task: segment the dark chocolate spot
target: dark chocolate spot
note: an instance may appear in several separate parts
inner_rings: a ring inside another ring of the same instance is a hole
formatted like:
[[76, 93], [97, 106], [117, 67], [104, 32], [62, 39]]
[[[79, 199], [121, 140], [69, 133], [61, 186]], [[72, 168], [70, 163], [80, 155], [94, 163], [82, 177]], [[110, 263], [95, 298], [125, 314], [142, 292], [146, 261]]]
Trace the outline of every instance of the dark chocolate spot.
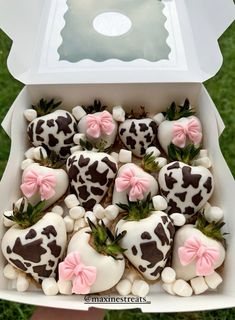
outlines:
[[187, 208], [186, 206], [184, 213], [183, 214], [187, 215], [191, 215], [195, 213], [194, 208], [193, 208], [189, 206]]
[[73, 164], [72, 164], [69, 169], [68, 171], [68, 175], [70, 182], [73, 181], [77, 182], [77, 178], [79, 173], [79, 170], [77, 166]]
[[168, 213], [169, 215], [175, 213], [181, 213], [181, 210], [178, 206], [177, 208], [177, 203], [171, 199], [170, 199], [168, 203], [168, 207], [169, 207]]
[[145, 272], [146, 270], [146, 268], [140, 265], [138, 266], [140, 267], [138, 267], [141, 272]]
[[139, 123], [140, 131], [143, 132], [148, 130], [148, 126], [144, 123]]
[[154, 134], [158, 133], [157, 132], [157, 126], [155, 122], [153, 121], [151, 121], [149, 125], [149, 127], [151, 127]]
[[129, 145], [131, 149], [135, 149], [136, 142], [131, 136], [127, 136], [129, 137], [126, 137], [126, 144], [128, 147]]
[[187, 188], [191, 185], [193, 186], [191, 187], [198, 188], [199, 186], [199, 182], [201, 178], [201, 175], [199, 174], [191, 174], [192, 168], [188, 166], [184, 166], [182, 169], [183, 178], [183, 182], [182, 186], [183, 188]]
[[52, 119], [48, 120], [47, 121], [47, 126], [50, 127], [54, 127], [55, 125], [54, 120]]
[[159, 262], [163, 260], [163, 253], [157, 248], [157, 244], [156, 241], [149, 241], [140, 244], [141, 254], [141, 258], [149, 262], [148, 268], [152, 268]]
[[11, 248], [9, 247], [11, 246], [7, 246], [6, 250], [8, 254], [11, 254], [12, 252]]
[[201, 195], [202, 191], [200, 191], [200, 192], [192, 197], [192, 201], [195, 206], [198, 206], [203, 199], [203, 197]]
[[32, 239], [36, 237], [37, 235], [37, 233], [34, 229], [30, 229], [28, 233], [26, 234], [25, 239], [27, 240], [28, 239]]
[[59, 140], [58, 139], [53, 136], [55, 135], [49, 134], [48, 137], [49, 138], [48, 142], [50, 147], [54, 147], [58, 144]]
[[87, 200], [90, 195], [90, 194], [87, 190], [87, 186], [86, 185], [78, 187], [78, 189], [79, 197], [84, 200]]
[[27, 244], [23, 245], [20, 238], [18, 237], [15, 242], [14, 246], [12, 250], [15, 254], [17, 254], [23, 258], [25, 260], [26, 260], [37, 263], [40, 262], [41, 258], [41, 254], [42, 255], [47, 252], [41, 245], [43, 242], [43, 240], [42, 239], [38, 239], [34, 241], [26, 243]]
[[83, 207], [88, 211], [88, 210], [92, 210], [96, 203], [97, 202], [93, 199], [89, 199], [88, 201], [82, 203]]
[[167, 167], [167, 170], [178, 169], [180, 168], [180, 165], [178, 161], [176, 162], [175, 162], [171, 165]]
[[116, 173], [117, 171], [117, 167], [116, 163], [111, 161], [108, 157], [105, 157], [100, 161], [103, 162], [114, 172], [112, 173]]
[[163, 246], [166, 244], [169, 245], [169, 243], [170, 243], [168, 238], [165, 232], [165, 230], [162, 224], [160, 223], [159, 222], [157, 226], [154, 230], [154, 232], [159, 239], [160, 239], [162, 247]]
[[161, 216], [161, 217], [163, 224], [166, 224], [168, 220], [169, 219], [165, 216]]
[[205, 187], [207, 191], [207, 193], [210, 193], [212, 189], [212, 178], [210, 177], [209, 176], [207, 180], [203, 185], [203, 187]]
[[94, 163], [90, 165], [88, 169], [85, 173], [85, 175], [90, 175], [90, 177], [89, 179], [87, 178], [88, 181], [95, 183], [99, 182], [98, 183], [103, 186], [104, 185], [107, 183], [107, 176], [109, 172], [109, 169], [106, 170], [102, 173], [98, 172], [97, 169], [98, 165], [98, 161], [95, 161]]
[[150, 274], [155, 277], [156, 276], [162, 272], [163, 268], [164, 267], [159, 266]]
[[145, 147], [141, 147], [140, 151], [140, 155], [144, 155], [146, 151], [146, 148]]
[[82, 185], [83, 184], [86, 182], [81, 178], [83, 177], [79, 176], [79, 181]]
[[24, 271], [28, 270], [27, 269], [25, 266], [20, 260], [16, 259], [9, 258], [10, 261], [18, 268]]
[[78, 162], [79, 167], [82, 167], [80, 168], [87, 166], [89, 164], [90, 160], [90, 158], [86, 158], [82, 155], [80, 155]]
[[161, 189], [161, 194], [165, 197], [167, 197], [168, 196], [170, 192], [168, 191], [164, 191], [166, 190]]
[[153, 138], [150, 133], [148, 133], [148, 134], [143, 137], [146, 139], [146, 142], [150, 143], [150, 141], [151, 143]]
[[32, 122], [28, 127], [27, 131], [28, 135], [30, 141], [32, 142], [35, 140], [33, 139], [34, 133], [34, 122]]
[[173, 239], [175, 232], [175, 228], [172, 222], [169, 222], [167, 226], [167, 228], [170, 234], [170, 238]]
[[70, 137], [64, 140], [64, 144], [67, 145], [67, 144], [72, 145], [74, 144], [73, 140], [73, 136]]
[[33, 271], [38, 274], [39, 277], [47, 278], [50, 277], [50, 276], [52, 272], [52, 270], [48, 270], [46, 269], [47, 265], [45, 264], [43, 265], [35, 266], [33, 267]]
[[56, 240], [51, 241], [53, 242], [48, 243], [48, 247], [50, 248], [51, 252], [52, 255], [56, 258], [58, 258], [60, 256], [61, 250], [61, 246], [59, 246], [56, 244]]
[[94, 195], [101, 196], [105, 193], [104, 192], [101, 188], [97, 187], [95, 187], [91, 186], [91, 193], [95, 194]]
[[137, 136], [137, 133], [135, 123], [136, 122], [132, 121], [129, 131], [129, 132], [135, 134], [133, 135]]
[[49, 259], [48, 263], [50, 267], [53, 267], [55, 263], [54, 261], [50, 260]]
[[123, 128], [121, 130], [120, 128], [119, 134], [122, 135], [123, 135], [126, 130], [127, 129]]
[[72, 120], [71, 116], [67, 113], [66, 112], [66, 117], [61, 116], [57, 116], [59, 117], [54, 121], [57, 123], [58, 129], [57, 134], [61, 132], [62, 132], [66, 135], [72, 133], [72, 131], [70, 127], [69, 128], [69, 124], [73, 123], [72, 122]]
[[136, 246], [134, 246], [136, 245], [132, 246], [131, 250], [132, 250], [133, 255], [136, 256], [138, 252]]
[[31, 263], [27, 262], [23, 263], [25, 264], [25, 266], [29, 268], [31, 265]]
[[77, 161], [76, 156], [71, 156], [68, 160], [68, 166], [71, 166], [72, 165]]
[[38, 120], [37, 122], [36, 129], [35, 130], [36, 134], [41, 135], [39, 134], [43, 133], [44, 129], [43, 130], [42, 126], [44, 123], [44, 121], [42, 120]]
[[36, 140], [40, 142], [44, 142], [44, 138], [38, 135], [36, 136]]
[[50, 226], [45, 227], [41, 233], [42, 235], [46, 235], [49, 240], [51, 235], [55, 237], [57, 236], [57, 232], [54, 227], [53, 225], [48, 225]]
[[179, 193], [175, 193], [175, 196], [179, 198], [182, 202], [184, 202], [186, 198], [187, 192], [185, 191], [186, 192]]
[[172, 177], [172, 171], [169, 175], [165, 174], [165, 182], [168, 189], [173, 189], [175, 183], [177, 183], [177, 180], [176, 179]]
[[66, 156], [71, 154], [70, 149], [72, 147], [68, 146], [66, 147], [62, 147], [60, 148], [60, 152], [59, 152], [62, 157], [66, 157]]
[[150, 240], [151, 238], [151, 234], [150, 236], [149, 232], [146, 231], [141, 234], [141, 238], [144, 239]]

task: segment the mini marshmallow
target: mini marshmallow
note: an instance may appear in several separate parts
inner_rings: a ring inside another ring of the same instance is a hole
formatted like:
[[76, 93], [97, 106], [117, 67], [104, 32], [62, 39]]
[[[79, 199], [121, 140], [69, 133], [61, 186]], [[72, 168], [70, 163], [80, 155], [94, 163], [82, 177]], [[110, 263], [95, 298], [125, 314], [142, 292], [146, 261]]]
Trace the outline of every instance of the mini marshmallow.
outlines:
[[73, 140], [76, 145], [80, 146], [80, 140], [81, 140], [85, 141], [86, 139], [86, 135], [82, 133], [78, 133], [74, 135]]
[[123, 278], [127, 279], [128, 280], [132, 283], [137, 279], [139, 279], [140, 276], [139, 275], [135, 270], [131, 269], [132, 270], [127, 269], [124, 274]]
[[76, 220], [74, 224], [74, 231], [78, 231], [78, 230], [83, 228], [87, 225], [85, 219], [83, 218]]
[[33, 109], [28, 109], [24, 111], [24, 116], [27, 121], [30, 122], [37, 118], [37, 111]]
[[32, 147], [28, 149], [24, 154], [25, 158], [28, 159], [34, 159], [34, 151], [35, 147]]
[[18, 292], [24, 292], [28, 290], [29, 286], [29, 281], [26, 277], [25, 275], [21, 274], [19, 274], [17, 278], [16, 284], [16, 288]]
[[152, 202], [155, 210], [159, 211], [163, 211], [167, 209], [168, 205], [167, 206], [167, 202], [164, 197], [160, 196], [161, 195], [157, 195], [152, 198]]
[[86, 113], [84, 109], [80, 106], [77, 106], [72, 109], [72, 113], [76, 120], [78, 121], [86, 115]]
[[182, 226], [186, 223], [186, 219], [184, 215], [179, 213], [174, 213], [170, 215], [170, 217], [172, 220], [174, 225], [178, 227]]
[[222, 282], [223, 281], [222, 277], [216, 272], [213, 272], [211, 275], [207, 276], [205, 276], [205, 280], [209, 288], [213, 289], [213, 290], [217, 288]]
[[59, 291], [57, 283], [55, 279], [53, 278], [45, 278], [42, 282], [42, 289], [45, 295], [48, 296], [53, 296], [57, 295]]
[[63, 215], [64, 211], [62, 207], [58, 205], [57, 205], [53, 207], [51, 211], [61, 216]]
[[79, 206], [79, 203], [80, 205], [78, 198], [73, 194], [68, 195], [64, 200], [65, 204], [66, 205], [68, 209], [70, 209], [74, 207]]
[[126, 163], [131, 163], [132, 161], [132, 152], [130, 150], [122, 149], [121, 149], [119, 153], [119, 162]]
[[173, 283], [176, 279], [176, 273], [174, 269], [170, 267], [165, 267], [161, 274], [161, 278], [164, 283]]
[[149, 292], [150, 289], [148, 283], [146, 281], [142, 280], [135, 280], [133, 283], [131, 291], [133, 295], [145, 298]]
[[153, 118], [154, 122], [158, 125], [160, 125], [165, 119], [165, 115], [164, 117], [163, 113], [157, 113]]
[[106, 207], [105, 212], [105, 217], [110, 220], [113, 221], [111, 220], [115, 220], [119, 213], [119, 208], [115, 205], [108, 205], [110, 206]]
[[4, 214], [3, 218], [3, 222], [4, 226], [8, 228], [14, 225], [15, 223], [15, 222], [7, 218], [8, 217], [12, 216], [13, 215], [13, 211], [5, 211]]
[[191, 287], [185, 280], [179, 279], [175, 281], [172, 288], [174, 293], [180, 296], [185, 297], [190, 297], [192, 295], [193, 291]]
[[101, 204], [96, 204], [93, 209], [93, 212], [97, 219], [103, 219], [105, 216], [105, 210]]
[[212, 164], [211, 159], [210, 161], [209, 157], [202, 157], [204, 158], [200, 158], [193, 161], [193, 165], [198, 166], [202, 166], [208, 169], [211, 168]]
[[96, 224], [97, 220], [96, 222], [96, 217], [92, 211], [88, 211], [86, 212], [85, 213], [84, 218], [87, 224], [88, 224], [88, 219], [87, 221], [88, 217], [91, 221], [92, 222]]
[[74, 227], [74, 220], [69, 216], [65, 216], [64, 219], [64, 221], [66, 228], [67, 233], [69, 233], [73, 231]]
[[152, 156], [157, 157], [159, 157], [161, 153], [159, 149], [157, 147], [151, 146], [152, 147], [148, 147], [146, 151], [146, 154], [152, 154]]
[[222, 209], [218, 207], [211, 207], [204, 211], [204, 213], [205, 217], [208, 222], [217, 222], [223, 219], [224, 217], [224, 213]]
[[73, 154], [76, 152], [81, 151], [82, 151], [82, 150], [81, 146], [74, 146], [70, 148], [70, 153]]
[[201, 149], [198, 156], [198, 160], [199, 158], [203, 158], [208, 157], [208, 150], [206, 149]]
[[21, 166], [21, 170], [23, 170], [23, 171], [29, 166], [34, 163], [34, 160], [32, 159], [26, 159], [22, 161]]
[[[105, 216], [102, 220], [105, 226], [110, 227], [111, 225], [111, 220], [110, 220], [106, 217]], [[101, 224], [101, 221], [100, 222]]]
[[40, 161], [42, 156], [43, 159], [46, 159], [48, 157], [47, 152], [44, 148], [40, 146], [41, 147], [38, 147], [34, 148], [33, 153], [34, 159]]
[[4, 277], [10, 280], [14, 280], [17, 279], [19, 273], [18, 273], [17, 269], [12, 266], [11, 264], [7, 264], [4, 268], [3, 271]]
[[115, 106], [114, 108], [113, 106], [112, 116], [113, 114], [113, 119], [117, 121], [118, 122], [124, 122], [125, 120], [125, 111], [122, 106]]
[[167, 293], [171, 295], [175, 295], [174, 290], [173, 292], [173, 288], [174, 282], [172, 283], [163, 283], [162, 285], [162, 289], [167, 292]]
[[167, 166], [167, 159], [163, 157], [157, 157], [155, 160], [155, 161], [157, 164], [159, 169], [163, 168], [166, 164]]
[[67, 281], [65, 280], [58, 280], [57, 285], [58, 285], [58, 289], [60, 294], [68, 295], [72, 295], [72, 282], [68, 280]]
[[116, 162], [119, 162], [119, 154], [116, 152], [111, 152], [110, 155]]
[[77, 220], [84, 217], [85, 213], [85, 209], [81, 206], [76, 206], [78, 207], [74, 207], [69, 210], [69, 214], [72, 219]]
[[125, 279], [121, 280], [116, 286], [116, 289], [118, 293], [122, 296], [126, 296], [130, 294], [131, 292], [132, 284], [129, 280]]
[[198, 295], [208, 290], [208, 286], [205, 281], [205, 280], [201, 275], [200, 277], [196, 277], [190, 280], [190, 283], [193, 290], [196, 295]]

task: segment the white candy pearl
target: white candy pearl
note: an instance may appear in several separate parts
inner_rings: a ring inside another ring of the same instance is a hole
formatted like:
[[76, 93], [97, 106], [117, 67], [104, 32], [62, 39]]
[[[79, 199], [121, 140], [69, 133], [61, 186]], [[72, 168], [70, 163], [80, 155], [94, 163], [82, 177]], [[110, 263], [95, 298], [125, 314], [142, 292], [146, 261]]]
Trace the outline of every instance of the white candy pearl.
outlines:
[[167, 165], [167, 159], [163, 157], [158, 157], [155, 159], [155, 163], [157, 163], [159, 169], [160, 169]]
[[141, 297], [146, 297], [148, 294], [150, 289], [148, 283], [143, 280], [135, 280], [133, 283], [131, 291], [133, 295], [135, 295]]
[[155, 210], [159, 211], [163, 211], [167, 209], [168, 205], [167, 206], [167, 202], [164, 197], [160, 196], [161, 195], [157, 195], [152, 198], [152, 202]]
[[78, 198], [73, 194], [68, 195], [64, 200], [65, 204], [66, 205], [68, 209], [70, 209], [79, 205], [80, 204]]
[[153, 118], [154, 122], [158, 125], [160, 125], [165, 119], [165, 115], [164, 117], [163, 113], [157, 113]]
[[28, 109], [24, 111], [24, 116], [27, 121], [30, 122], [37, 118], [37, 111], [33, 109]]
[[101, 204], [96, 204], [93, 209], [93, 212], [97, 219], [103, 219], [105, 215], [105, 210]]
[[190, 282], [191, 285], [195, 294], [198, 295], [208, 290], [208, 286], [205, 281], [203, 277], [198, 277], [191, 279]]
[[14, 280], [17, 279], [19, 273], [17, 271], [12, 265], [8, 264], [4, 267], [3, 271], [4, 277], [10, 280]]
[[124, 122], [125, 120], [125, 111], [122, 106], [115, 106], [114, 108], [113, 106], [112, 116], [113, 114], [113, 119], [117, 121], [118, 122]]
[[86, 113], [84, 109], [80, 106], [77, 106], [72, 109], [72, 113], [76, 120], [78, 121], [86, 115]]
[[78, 133], [74, 135], [73, 140], [75, 144], [80, 146], [80, 140], [81, 140], [85, 141], [86, 139], [86, 135], [82, 133]]
[[173, 285], [173, 292], [178, 295], [184, 297], [190, 297], [192, 295], [193, 291], [191, 287], [185, 280], [179, 279], [175, 281]]
[[74, 231], [78, 231], [80, 229], [85, 228], [83, 227], [87, 226], [86, 222], [84, 218], [82, 218], [77, 220], [76, 220], [74, 224]]
[[69, 216], [65, 216], [64, 219], [64, 221], [66, 228], [67, 233], [69, 233], [73, 231], [74, 227], [74, 220]]
[[174, 269], [170, 267], [166, 267], [166, 269], [165, 267], [161, 274], [161, 278], [164, 283], [173, 283], [176, 279], [176, 273]]
[[211, 207], [206, 210], [205, 211], [204, 213], [205, 217], [208, 222], [217, 222], [223, 219], [224, 217], [224, 213], [222, 209], [218, 207]]
[[119, 154], [116, 152], [111, 152], [110, 156], [117, 162], [119, 162]]
[[16, 284], [16, 288], [18, 292], [24, 292], [28, 290], [29, 286], [29, 282], [25, 275], [19, 274], [17, 278]]
[[115, 220], [119, 213], [119, 208], [115, 205], [108, 205], [110, 206], [106, 207], [105, 212], [105, 217], [110, 220]]
[[53, 278], [45, 278], [42, 282], [42, 289], [45, 295], [48, 296], [53, 296], [57, 295], [59, 291], [57, 283], [55, 279]]
[[167, 293], [171, 295], [175, 295], [175, 291], [174, 293], [173, 288], [174, 283], [163, 283], [162, 286], [163, 290], [167, 292]]
[[132, 161], [132, 152], [130, 150], [122, 149], [121, 149], [119, 153], [119, 162], [124, 163], [131, 163]]
[[151, 146], [152, 147], [148, 147], [146, 151], [146, 154], [152, 154], [152, 156], [157, 157], [159, 157], [161, 153], [159, 149], [157, 147]]
[[77, 220], [83, 217], [84, 217], [85, 213], [85, 209], [81, 206], [76, 206], [78, 207], [74, 207], [69, 210], [69, 214], [72, 219]]
[[213, 289], [213, 290], [217, 288], [222, 282], [223, 281], [222, 277], [216, 272], [213, 272], [211, 275], [207, 276], [205, 276], [205, 280], [209, 288]]
[[63, 216], [64, 211], [62, 207], [58, 205], [57, 205], [53, 207], [51, 211], [61, 216]]
[[24, 154], [25, 158], [28, 159], [34, 159], [34, 151], [35, 147], [32, 147], [28, 149]]
[[48, 157], [47, 152], [44, 148], [40, 146], [41, 147], [38, 147], [34, 148], [33, 153], [34, 159], [40, 161], [41, 159], [41, 155], [43, 159], [46, 159]]
[[116, 289], [118, 293], [122, 296], [126, 296], [130, 294], [131, 292], [132, 284], [129, 280], [125, 279], [121, 280], [116, 286]]
[[13, 215], [13, 211], [5, 211], [4, 214], [3, 218], [3, 222], [4, 226], [8, 228], [14, 225], [15, 223], [15, 222], [7, 218], [8, 217], [12, 216]]
[[96, 217], [92, 211], [89, 211], [85, 212], [84, 218], [87, 224], [88, 224], [88, 217], [95, 225], [97, 221], [96, 218]]
[[23, 160], [21, 164], [21, 168], [23, 171], [29, 166], [34, 163], [34, 160], [30, 159], [26, 159], [24, 160]]
[[58, 289], [60, 294], [68, 295], [72, 295], [72, 282], [68, 280], [69, 281], [59, 280], [58, 279], [57, 286], [58, 284]]
[[74, 146], [70, 148], [70, 153], [73, 154], [76, 152], [81, 151], [82, 150], [81, 146], [77, 146], [79, 145], [75, 146]]
[[172, 220], [174, 225], [179, 227], [184, 225], [186, 223], [186, 219], [184, 215], [179, 213], [174, 213], [170, 215], [170, 217]]

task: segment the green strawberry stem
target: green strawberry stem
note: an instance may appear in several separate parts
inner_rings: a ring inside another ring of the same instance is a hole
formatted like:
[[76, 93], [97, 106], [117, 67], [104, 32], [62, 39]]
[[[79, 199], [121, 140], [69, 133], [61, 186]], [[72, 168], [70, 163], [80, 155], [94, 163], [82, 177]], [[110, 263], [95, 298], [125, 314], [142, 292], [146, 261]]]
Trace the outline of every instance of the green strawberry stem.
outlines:
[[174, 101], [168, 109], [167, 109], [166, 113], [164, 113], [166, 117], [166, 120], [173, 121], [173, 120], [177, 120], [183, 117], [187, 117], [191, 116], [195, 114], [194, 110], [190, 107], [190, 103], [188, 99], [186, 99], [183, 105], [184, 106], [177, 106], [175, 102]]
[[123, 253], [126, 249], [123, 249], [119, 244], [120, 240], [125, 236], [126, 232], [126, 231], [119, 234], [113, 235], [111, 231], [105, 226], [102, 220], [101, 219], [101, 224], [100, 224], [95, 225], [88, 217], [88, 221], [91, 231], [86, 232], [91, 235], [91, 244], [98, 253], [105, 255], [111, 256], [116, 260], [122, 260], [122, 258], [117, 258], [118, 255]]
[[179, 148], [172, 143], [168, 146], [168, 155], [170, 160], [173, 161], [181, 161], [187, 164], [191, 164], [194, 159], [199, 153], [201, 149], [201, 146], [197, 148], [192, 144], [190, 144], [183, 148]]
[[107, 142], [105, 140], [101, 139], [100, 142], [93, 145], [92, 143], [86, 140], [87, 141], [85, 141], [81, 139], [80, 138], [79, 144], [80, 142], [80, 146], [84, 149], [82, 150], [92, 151], [93, 149], [97, 149], [97, 152], [104, 152], [104, 151], [108, 152], [109, 150], [109, 148], [106, 148]]
[[146, 199], [147, 200], [139, 200], [135, 202], [131, 202], [127, 197], [128, 203], [129, 204], [120, 204], [122, 203], [116, 204], [119, 208], [120, 208], [125, 211], [124, 221], [125, 220], [130, 221], [139, 221], [143, 219], [147, 218], [154, 209], [151, 199], [151, 193], [149, 193]]
[[196, 222], [196, 228], [202, 232], [202, 233], [208, 237], [216, 240], [220, 242], [224, 242], [225, 241], [224, 236], [227, 234], [221, 232], [221, 228], [226, 224], [222, 221], [209, 223], [206, 219], [203, 214], [200, 214]]
[[148, 113], [145, 111], [145, 107], [141, 106], [140, 107], [140, 111], [134, 112], [133, 108], [130, 113], [126, 113], [126, 119], [143, 119], [148, 117]]
[[94, 104], [86, 107], [83, 107], [86, 113], [89, 114], [93, 114], [95, 113], [104, 111], [107, 107], [102, 105], [100, 101], [101, 100], [94, 100]]
[[145, 155], [142, 161], [142, 168], [146, 171], [150, 173], [157, 172], [160, 170], [159, 165], [158, 167], [157, 157], [153, 155], [153, 152], [146, 154]]
[[37, 105], [32, 105], [32, 107], [37, 113], [37, 115], [38, 117], [46, 115], [50, 113], [55, 110], [58, 106], [60, 106], [62, 102], [61, 101], [57, 102], [54, 101], [54, 99], [49, 100], [51, 101], [44, 100], [46, 99], [41, 99], [38, 103]]
[[60, 156], [54, 151], [47, 152], [48, 156], [45, 159], [41, 150], [40, 148], [40, 160], [35, 162], [39, 163], [42, 166], [55, 169], [59, 169], [63, 167], [65, 164], [66, 160], [60, 158]]
[[26, 201], [24, 197], [18, 209], [13, 203], [13, 215], [11, 216], [4, 216], [8, 219], [15, 222], [16, 223], [23, 229], [27, 228], [33, 225], [39, 221], [42, 218], [43, 214], [43, 209], [45, 206], [45, 201], [41, 201], [33, 207], [29, 202], [26, 210], [24, 209]]

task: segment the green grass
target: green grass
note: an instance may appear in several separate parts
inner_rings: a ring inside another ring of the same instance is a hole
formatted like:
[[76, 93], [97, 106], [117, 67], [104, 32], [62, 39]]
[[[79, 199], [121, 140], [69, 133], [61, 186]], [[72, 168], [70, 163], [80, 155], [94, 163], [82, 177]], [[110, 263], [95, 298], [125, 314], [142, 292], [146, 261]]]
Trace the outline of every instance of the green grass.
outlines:
[[[206, 83], [207, 88], [217, 106], [226, 126], [226, 129], [221, 138], [221, 148], [227, 162], [234, 176], [235, 174], [235, 147], [234, 143], [235, 135], [235, 49], [235, 24], [228, 29], [224, 36], [220, 39], [220, 43], [224, 58], [224, 65], [217, 75]], [[139, 311], [113, 311], [107, 312], [105, 320], [136, 320], [140, 319], [147, 320], [161, 319], [168, 320], [200, 320], [229, 320], [235, 319], [235, 309], [223, 310], [203, 312], [179, 314], [143, 314]], [[0, 31], [0, 122], [1, 122], [9, 107], [16, 97], [23, 86], [12, 77], [7, 70], [6, 61], [11, 44], [8, 38]], [[4, 301], [0, 301], [0, 320], [25, 320], [29, 318], [34, 308], [32, 307]], [[8, 158], [10, 142], [3, 130], [0, 130], [0, 177], [1, 177]]]

